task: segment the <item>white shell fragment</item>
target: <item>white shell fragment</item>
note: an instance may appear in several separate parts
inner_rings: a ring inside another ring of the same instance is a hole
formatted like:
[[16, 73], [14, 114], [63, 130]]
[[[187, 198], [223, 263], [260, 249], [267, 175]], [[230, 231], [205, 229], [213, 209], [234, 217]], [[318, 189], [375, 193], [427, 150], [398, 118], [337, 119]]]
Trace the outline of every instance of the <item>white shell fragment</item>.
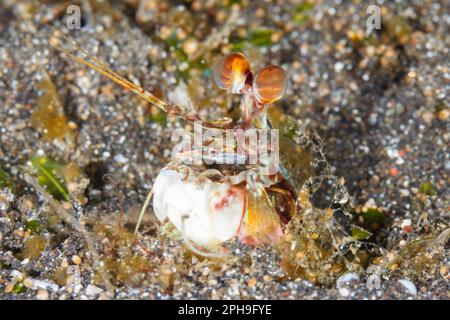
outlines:
[[406, 289], [408, 293], [412, 295], [416, 295], [417, 294], [417, 290], [415, 285], [409, 280], [405, 279], [401, 279], [397, 281]]
[[189, 181], [185, 175], [174, 170], [164, 169], [158, 174], [154, 184], [153, 207], [157, 217], [161, 222], [166, 218], [180, 230], [185, 238], [205, 247], [216, 245], [230, 239], [238, 233], [245, 210], [245, 191], [237, 187], [224, 183], [213, 182], [207, 179], [199, 181]]

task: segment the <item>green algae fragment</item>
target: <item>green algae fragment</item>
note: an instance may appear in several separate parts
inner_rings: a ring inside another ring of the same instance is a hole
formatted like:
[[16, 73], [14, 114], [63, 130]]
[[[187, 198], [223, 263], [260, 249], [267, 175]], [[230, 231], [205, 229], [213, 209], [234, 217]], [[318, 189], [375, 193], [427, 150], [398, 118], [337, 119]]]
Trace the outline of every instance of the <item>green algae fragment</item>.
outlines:
[[69, 201], [70, 200], [67, 188], [64, 183], [63, 179], [61, 177], [61, 172], [63, 165], [47, 157], [43, 156], [36, 156], [31, 159], [32, 164], [37, 173], [38, 177], [39, 184], [45, 187], [48, 192], [55, 198], [59, 200]]
[[248, 36], [243, 38], [241, 37], [230, 37], [230, 43], [232, 44], [231, 51], [235, 52], [244, 51], [247, 46], [251, 45], [259, 47], [263, 47], [268, 46], [272, 44], [272, 38], [273, 30], [263, 28], [265, 29], [254, 29], [249, 31]]
[[364, 226], [368, 228], [372, 232], [377, 230], [385, 225], [387, 216], [380, 210], [375, 208], [369, 208], [364, 212], [362, 213], [363, 221]]
[[352, 237], [356, 240], [365, 240], [371, 237], [372, 235], [372, 233], [358, 226], [354, 225], [352, 225], [351, 234], [352, 232]]
[[422, 184], [419, 189], [419, 191], [421, 194], [425, 194], [429, 196], [436, 194], [436, 192], [433, 186], [430, 182], [427, 181], [423, 183]]
[[313, 4], [308, 2], [303, 2], [295, 8], [295, 12], [293, 18], [294, 22], [298, 23], [299, 24], [304, 22], [308, 20], [309, 18], [309, 13], [313, 8]]
[[26, 222], [25, 229], [26, 230], [32, 234], [36, 234], [39, 233], [40, 229], [40, 225], [38, 221], [36, 220], [29, 220]]
[[22, 281], [18, 282], [14, 285], [14, 286], [12, 290], [13, 293], [18, 294], [23, 293], [27, 291], [27, 289], [23, 283]]
[[13, 189], [14, 188], [14, 184], [11, 178], [8, 173], [0, 168], [0, 189], [7, 188]]
[[253, 44], [260, 47], [267, 46], [273, 43], [271, 39], [273, 31], [269, 29], [254, 29], [256, 30], [251, 30], [249, 34], [249, 41]]

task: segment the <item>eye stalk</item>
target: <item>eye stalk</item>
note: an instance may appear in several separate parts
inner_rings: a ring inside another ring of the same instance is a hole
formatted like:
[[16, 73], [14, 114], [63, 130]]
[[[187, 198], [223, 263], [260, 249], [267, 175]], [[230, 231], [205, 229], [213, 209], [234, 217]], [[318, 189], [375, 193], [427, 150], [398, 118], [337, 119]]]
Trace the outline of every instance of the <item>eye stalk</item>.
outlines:
[[253, 92], [258, 102], [264, 105], [270, 104], [280, 100], [284, 97], [286, 92], [287, 86], [287, 79], [286, 74], [282, 68], [274, 65], [269, 65], [260, 70], [255, 76], [253, 83]]
[[220, 59], [214, 66], [213, 69], [213, 76], [214, 80], [218, 87], [229, 90], [234, 94], [239, 93], [243, 93], [246, 83], [247, 78], [251, 73], [250, 69], [250, 65], [248, 61], [244, 55], [240, 53], [232, 53]]
[[245, 127], [264, 119], [268, 106], [284, 98], [287, 88], [287, 77], [285, 71], [280, 67], [273, 65], [269, 65], [258, 71], [255, 76], [251, 71], [249, 62], [243, 54], [239, 53], [232, 53], [217, 61], [213, 67], [213, 78], [219, 88], [225, 89], [234, 94], [244, 94], [241, 105], [242, 113], [242, 125]]

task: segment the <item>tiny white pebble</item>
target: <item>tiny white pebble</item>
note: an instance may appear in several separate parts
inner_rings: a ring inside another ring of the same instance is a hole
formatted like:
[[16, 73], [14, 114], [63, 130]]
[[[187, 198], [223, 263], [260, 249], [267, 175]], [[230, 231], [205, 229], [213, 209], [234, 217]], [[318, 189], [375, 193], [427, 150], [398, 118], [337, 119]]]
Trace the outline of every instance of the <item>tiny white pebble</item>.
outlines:
[[334, 65], [334, 69], [336, 73], [338, 73], [342, 71], [344, 67], [344, 64], [342, 62], [338, 62]]

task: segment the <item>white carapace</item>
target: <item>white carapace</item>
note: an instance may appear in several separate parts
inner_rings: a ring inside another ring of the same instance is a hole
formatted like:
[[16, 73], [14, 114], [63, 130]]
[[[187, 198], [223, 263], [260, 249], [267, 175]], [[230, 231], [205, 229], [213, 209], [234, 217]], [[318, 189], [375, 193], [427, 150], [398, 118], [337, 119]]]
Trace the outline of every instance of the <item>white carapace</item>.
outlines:
[[189, 181], [183, 173], [166, 168], [159, 173], [154, 184], [153, 205], [156, 216], [162, 222], [166, 217], [183, 235], [187, 239], [199, 245], [207, 247], [213, 246], [228, 240], [239, 233], [245, 209], [245, 191], [238, 187], [225, 183], [214, 182], [206, 178], [199, 181]]

